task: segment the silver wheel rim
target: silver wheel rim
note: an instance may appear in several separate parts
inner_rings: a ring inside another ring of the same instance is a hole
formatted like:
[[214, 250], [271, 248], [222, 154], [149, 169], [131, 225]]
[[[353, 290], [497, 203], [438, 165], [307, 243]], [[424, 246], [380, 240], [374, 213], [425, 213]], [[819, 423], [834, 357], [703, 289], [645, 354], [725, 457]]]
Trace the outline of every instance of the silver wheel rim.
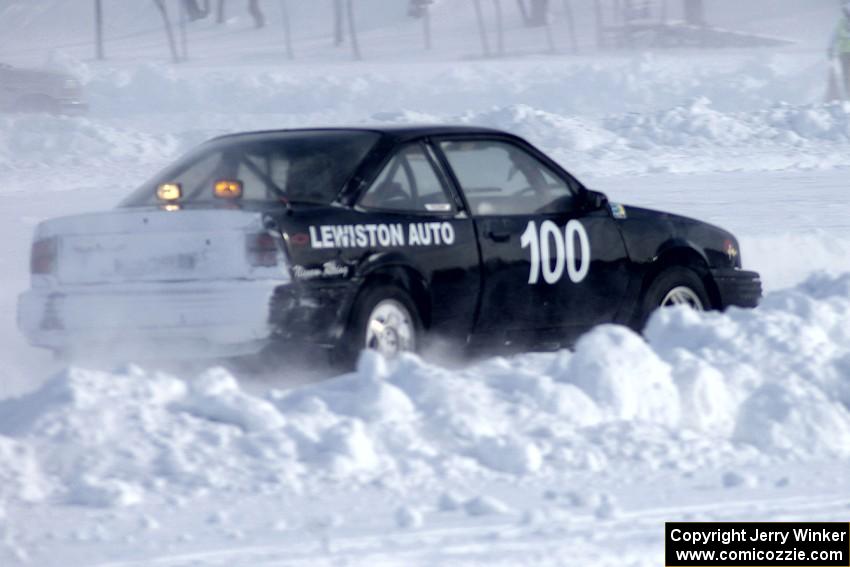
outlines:
[[403, 352], [413, 352], [415, 348], [415, 328], [412, 317], [406, 307], [396, 300], [387, 299], [379, 302], [372, 311], [367, 322], [365, 348], [377, 351], [387, 357], [394, 357]]
[[670, 307], [682, 305], [687, 306], [697, 311], [704, 311], [704, 305], [696, 292], [690, 288], [685, 286], [677, 286], [669, 291], [665, 296], [661, 303], [661, 307]]

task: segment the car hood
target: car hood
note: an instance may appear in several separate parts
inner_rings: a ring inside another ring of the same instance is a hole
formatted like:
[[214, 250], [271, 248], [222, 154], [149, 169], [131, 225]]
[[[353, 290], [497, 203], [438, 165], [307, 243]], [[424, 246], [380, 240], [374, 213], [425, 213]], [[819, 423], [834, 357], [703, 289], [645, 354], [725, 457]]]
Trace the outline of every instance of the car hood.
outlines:
[[663, 221], [669, 222], [675, 225], [696, 227], [697, 226], [710, 231], [715, 231], [724, 238], [735, 238], [728, 230], [704, 221], [673, 213], [642, 207], [624, 204], [628, 219], [640, 220]]

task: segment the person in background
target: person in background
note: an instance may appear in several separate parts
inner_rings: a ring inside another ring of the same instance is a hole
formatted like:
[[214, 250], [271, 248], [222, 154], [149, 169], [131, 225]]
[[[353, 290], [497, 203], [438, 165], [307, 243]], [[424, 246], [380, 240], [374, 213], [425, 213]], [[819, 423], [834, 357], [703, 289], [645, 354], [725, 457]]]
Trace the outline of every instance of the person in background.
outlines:
[[842, 5], [842, 16], [831, 42], [829, 52], [829, 59], [841, 69], [832, 72], [829, 99], [850, 99], [850, 0]]

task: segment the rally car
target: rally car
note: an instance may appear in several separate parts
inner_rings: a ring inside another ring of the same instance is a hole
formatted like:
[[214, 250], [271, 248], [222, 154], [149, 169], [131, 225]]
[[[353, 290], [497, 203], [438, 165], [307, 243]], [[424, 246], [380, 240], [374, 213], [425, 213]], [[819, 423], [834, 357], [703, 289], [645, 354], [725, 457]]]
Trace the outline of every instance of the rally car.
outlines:
[[31, 256], [32, 287], [19, 299], [19, 326], [33, 344], [70, 354], [101, 348], [115, 353], [141, 346], [160, 355], [229, 357], [254, 354], [293, 345], [319, 345], [345, 361], [367, 348], [389, 355], [418, 350], [434, 336], [463, 347], [554, 348], [567, 345], [596, 324], [619, 323], [639, 330], [656, 307], [682, 304], [700, 310], [755, 306], [762, 294], [759, 275], [743, 269], [737, 240], [723, 229], [683, 217], [610, 202], [603, 194], [591, 190], [523, 139], [505, 132], [475, 127], [414, 126], [274, 131], [228, 135], [203, 144], [134, 192], [116, 210], [49, 220], [37, 226]]
[[0, 63], [0, 112], [41, 112], [55, 114], [78, 114], [86, 111], [87, 107], [79, 81], [70, 75], [58, 71], [23, 69]]

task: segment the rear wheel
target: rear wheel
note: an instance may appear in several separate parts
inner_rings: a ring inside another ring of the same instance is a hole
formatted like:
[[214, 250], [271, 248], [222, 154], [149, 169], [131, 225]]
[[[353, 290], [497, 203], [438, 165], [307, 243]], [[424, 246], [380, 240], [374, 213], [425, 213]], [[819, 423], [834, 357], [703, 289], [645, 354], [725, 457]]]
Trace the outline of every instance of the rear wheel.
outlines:
[[661, 272], [650, 285], [643, 297], [640, 315], [639, 326], [642, 330], [651, 315], [658, 308], [670, 307], [682, 305], [687, 306], [697, 311], [705, 311], [711, 309], [711, 304], [704, 284], [700, 276], [694, 270], [680, 266], [676, 266]]
[[389, 358], [393, 358], [405, 352], [416, 352], [421, 346], [423, 327], [418, 311], [407, 293], [402, 289], [392, 285], [382, 284], [367, 290], [359, 299], [341, 348], [342, 358], [341, 362], [348, 366], [353, 366], [361, 350], [373, 350]]
[[416, 329], [412, 314], [404, 305], [395, 299], [383, 299], [375, 306], [368, 318], [366, 323], [364, 348], [374, 350], [388, 357], [392, 357], [404, 352], [412, 352], [416, 350]]

